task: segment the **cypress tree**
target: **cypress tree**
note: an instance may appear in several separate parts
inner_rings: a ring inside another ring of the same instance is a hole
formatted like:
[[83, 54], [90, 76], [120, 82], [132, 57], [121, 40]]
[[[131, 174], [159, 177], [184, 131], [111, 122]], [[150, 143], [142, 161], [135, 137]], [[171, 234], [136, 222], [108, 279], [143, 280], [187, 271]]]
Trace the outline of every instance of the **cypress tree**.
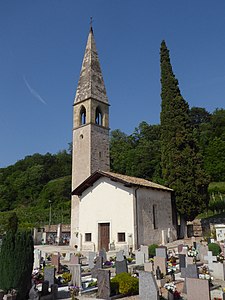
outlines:
[[166, 185], [174, 189], [177, 209], [182, 221], [181, 224], [185, 225], [187, 221], [193, 220], [207, 205], [208, 200], [207, 191], [209, 180], [203, 169], [203, 161], [196, 142], [193, 136], [190, 115], [189, 105], [182, 97], [177, 80], [174, 75], [170, 61], [169, 51], [164, 40], [162, 41], [160, 51], [161, 73], [161, 113], [160, 117], [161, 121], [161, 128], [162, 174]]
[[28, 293], [31, 287], [31, 278], [33, 266], [33, 259], [34, 261], [33, 253], [34, 247], [33, 243], [33, 239], [30, 233], [25, 231], [20, 233], [17, 229], [17, 215], [12, 215], [16, 218], [12, 221], [12, 217], [8, 218], [14, 223], [10, 225], [6, 234], [3, 238], [2, 244], [0, 252], [0, 288], [7, 292], [12, 289], [16, 289], [18, 293], [16, 300], [22, 300], [27, 299]]

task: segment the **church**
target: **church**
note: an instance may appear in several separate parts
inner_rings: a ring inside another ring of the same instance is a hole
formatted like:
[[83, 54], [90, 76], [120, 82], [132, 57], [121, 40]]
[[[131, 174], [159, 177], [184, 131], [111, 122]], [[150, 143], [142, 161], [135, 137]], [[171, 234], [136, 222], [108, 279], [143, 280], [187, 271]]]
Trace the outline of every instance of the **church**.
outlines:
[[107, 251], [122, 249], [132, 251], [138, 249], [140, 245], [161, 244], [177, 239], [176, 226], [176, 215], [172, 189], [143, 179], [110, 172], [109, 137], [109, 105], [95, 42], [92, 25], [88, 37], [73, 108], [73, 142], [72, 165], [71, 234], [70, 245], [81, 251], [98, 251], [104, 247]]

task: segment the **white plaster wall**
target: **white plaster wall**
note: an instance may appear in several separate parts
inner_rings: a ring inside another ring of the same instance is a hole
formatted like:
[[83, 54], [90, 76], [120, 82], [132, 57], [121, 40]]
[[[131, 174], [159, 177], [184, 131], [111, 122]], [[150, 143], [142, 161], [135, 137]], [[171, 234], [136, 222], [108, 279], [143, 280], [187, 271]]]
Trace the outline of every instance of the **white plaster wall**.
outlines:
[[[111, 181], [109, 178], [103, 177], [94, 183], [94, 185], [86, 190], [84, 192], [80, 198], [79, 232], [81, 236], [81, 242], [83, 246], [82, 248], [86, 248], [84, 240], [85, 236], [85, 233], [92, 233], [92, 241], [95, 245], [97, 251], [98, 249], [98, 223], [110, 223], [110, 243], [114, 241], [117, 248], [127, 243], [128, 239], [128, 234], [132, 234], [134, 237], [134, 223], [133, 200], [133, 189], [116, 182]], [[117, 243], [117, 232], [125, 232], [126, 236], [126, 243]]]

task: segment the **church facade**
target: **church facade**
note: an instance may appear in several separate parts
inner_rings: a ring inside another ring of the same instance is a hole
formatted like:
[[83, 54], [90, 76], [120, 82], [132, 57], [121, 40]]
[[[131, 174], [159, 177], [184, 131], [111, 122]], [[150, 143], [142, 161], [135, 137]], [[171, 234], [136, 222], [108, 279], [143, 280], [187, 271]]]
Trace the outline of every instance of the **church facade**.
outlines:
[[71, 246], [75, 246], [80, 251], [98, 250], [102, 248], [129, 249], [135, 250], [142, 244], [146, 245], [165, 242], [169, 239], [176, 239], [176, 228], [173, 202], [172, 197], [172, 190], [168, 188], [143, 179], [117, 174], [110, 172], [109, 147], [109, 105], [96, 47], [92, 27], [89, 33], [76, 94], [74, 103], [73, 122], [72, 192], [71, 225]]

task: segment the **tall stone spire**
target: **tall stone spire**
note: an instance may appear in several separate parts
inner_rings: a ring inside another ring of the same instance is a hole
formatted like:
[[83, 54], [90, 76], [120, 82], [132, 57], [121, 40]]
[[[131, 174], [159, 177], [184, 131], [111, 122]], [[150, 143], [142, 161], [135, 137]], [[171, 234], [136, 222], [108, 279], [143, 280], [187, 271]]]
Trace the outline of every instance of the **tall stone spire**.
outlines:
[[105, 86], [103, 78], [99, 61], [98, 55], [94, 38], [93, 29], [91, 25], [90, 29], [87, 42], [84, 56], [77, 89], [74, 104], [80, 102], [89, 98], [95, 99], [108, 104], [108, 98], [107, 98]]

